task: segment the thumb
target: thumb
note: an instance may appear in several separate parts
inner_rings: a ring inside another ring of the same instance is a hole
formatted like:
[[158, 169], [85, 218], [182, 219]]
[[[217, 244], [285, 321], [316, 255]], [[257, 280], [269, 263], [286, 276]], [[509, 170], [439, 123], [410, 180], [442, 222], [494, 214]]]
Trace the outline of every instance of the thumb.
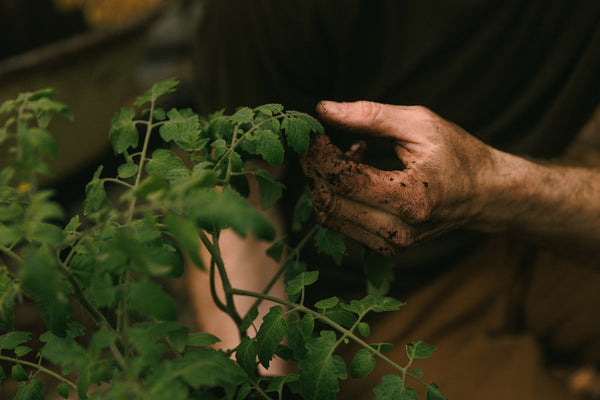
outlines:
[[407, 128], [407, 124], [409, 121], [406, 111], [407, 107], [389, 105], [385, 104], [367, 101], [347, 102], [321, 101], [317, 106], [317, 111], [322, 120], [330, 124], [346, 130], [357, 131], [375, 136], [400, 139], [399, 133]]

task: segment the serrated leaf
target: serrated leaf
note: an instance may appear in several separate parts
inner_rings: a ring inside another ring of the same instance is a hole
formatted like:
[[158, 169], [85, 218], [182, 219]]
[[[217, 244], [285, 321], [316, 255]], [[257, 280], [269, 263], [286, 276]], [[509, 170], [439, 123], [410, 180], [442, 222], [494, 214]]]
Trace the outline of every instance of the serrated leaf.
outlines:
[[189, 334], [187, 341], [187, 346], [204, 347], [211, 346], [221, 341], [219, 338], [209, 333], [202, 332], [196, 333]]
[[121, 108], [121, 110], [115, 114], [111, 120], [111, 124], [109, 132], [109, 137], [116, 153], [122, 153], [130, 147], [136, 148], [138, 146], [139, 136], [135, 123], [133, 119], [135, 116], [135, 110], [131, 108]]
[[406, 352], [409, 359], [425, 359], [431, 357], [433, 353], [436, 348], [422, 341], [413, 342], [409, 343], [406, 347]]
[[402, 378], [397, 375], [386, 375], [382, 377], [382, 383], [377, 386], [373, 391], [375, 394], [375, 400], [395, 400], [399, 399], [404, 387]]
[[172, 77], [156, 83], [149, 89], [143, 94], [137, 98], [133, 104], [139, 107], [141, 107], [150, 102], [155, 102], [159, 98], [167, 94], [174, 92], [179, 82], [176, 77]]
[[245, 337], [243, 337], [241, 342], [236, 348], [235, 354], [236, 360], [239, 365], [245, 370], [246, 374], [250, 377], [255, 377], [256, 373], [257, 359], [258, 349], [257, 342], [246, 335]]
[[336, 258], [340, 257], [344, 255], [346, 251], [346, 247], [344, 242], [343, 237], [340, 233], [334, 231], [323, 227], [320, 227], [315, 237], [315, 243], [318, 251], [326, 254], [332, 257]]
[[73, 119], [72, 109], [64, 104], [55, 100], [51, 96], [55, 93], [35, 93], [26, 104], [26, 109], [33, 111], [36, 117], [39, 126], [43, 128], [47, 127], [53, 115], [57, 113], [68, 119]]
[[170, 296], [165, 293], [160, 285], [156, 283], [144, 281], [139, 281], [132, 284], [128, 288], [128, 296], [132, 308], [151, 318], [155, 318], [159, 320], [175, 320], [177, 317], [177, 312], [174, 300]]
[[85, 193], [86, 191], [86, 197], [83, 203], [83, 211], [86, 215], [95, 211], [99, 210], [103, 202], [106, 197], [106, 193], [104, 187], [104, 183], [99, 180], [100, 175], [103, 169], [103, 166], [99, 166], [96, 170], [92, 179], [86, 186]]
[[272, 116], [272, 115], [280, 113], [283, 109], [283, 106], [280, 104], [267, 104], [256, 107], [255, 110], [260, 112], [268, 116]]
[[20, 364], [16, 364], [12, 366], [11, 371], [11, 375], [13, 379], [19, 382], [28, 380], [28, 377], [22, 365]]
[[303, 272], [299, 274], [294, 278], [287, 282], [286, 285], [287, 285], [285, 290], [288, 295], [293, 295], [301, 292], [304, 287], [313, 283], [317, 281], [318, 277], [318, 271], [311, 271], [307, 272]]
[[173, 237], [182, 250], [198, 268], [205, 270], [204, 264], [200, 256], [198, 240], [198, 233], [195, 224], [190, 220], [170, 213], [165, 219], [167, 226], [169, 235]]
[[33, 379], [27, 384], [24, 382], [20, 382], [14, 400], [44, 400], [44, 393], [43, 386], [41, 381], [37, 379]]
[[289, 117], [283, 120], [281, 127], [285, 132], [288, 145], [294, 149], [299, 155], [303, 155], [307, 152], [310, 140], [310, 128], [304, 121], [298, 118]]
[[350, 365], [350, 373], [352, 377], [357, 378], [361, 378], [371, 373], [375, 366], [376, 361], [372, 354], [370, 350], [364, 348], [357, 351]]
[[133, 176], [137, 173], [138, 169], [138, 165], [134, 163], [127, 163], [119, 166], [117, 172], [119, 177], [123, 179], [129, 178]]
[[347, 375], [346, 366], [343, 360], [340, 356], [333, 354], [337, 344], [336, 335], [331, 331], [322, 331], [320, 337], [313, 338], [306, 343], [307, 353], [305, 358], [299, 362], [299, 366], [302, 371], [300, 378], [302, 389], [303, 398], [307, 400], [331, 400], [335, 399], [335, 395], [339, 390], [339, 386], [338, 379], [346, 379]]
[[270, 174], [265, 171], [258, 170], [255, 176], [259, 186], [259, 189], [261, 205], [262, 210], [266, 210], [272, 207], [281, 197], [285, 188], [283, 184], [275, 180]]
[[32, 335], [28, 332], [17, 331], [13, 331], [0, 336], [0, 350], [4, 349], [8, 350], [12, 350], [21, 345], [29, 341]]
[[70, 398], [69, 397], [70, 387], [67, 383], [63, 382], [57, 386], [57, 393], [62, 397], [66, 399]]
[[146, 165], [146, 171], [150, 174], [155, 175], [167, 180], [175, 182], [189, 178], [191, 174], [191, 172], [185, 165], [181, 159], [168, 149], [158, 149], [152, 154], [152, 158]]
[[348, 311], [355, 313], [359, 315], [363, 315], [370, 311], [377, 312], [386, 312], [395, 311], [406, 304], [390, 297], [378, 297], [367, 295], [363, 299], [357, 300], [353, 300], [347, 305], [343, 305], [343, 308]]
[[230, 121], [235, 124], [251, 123], [253, 119], [254, 115], [253, 111], [250, 108], [246, 107], [241, 107], [230, 117]]
[[339, 298], [334, 296], [329, 298], [318, 301], [314, 304], [314, 307], [320, 309], [326, 309], [331, 308], [335, 306], [340, 302]]
[[427, 386], [427, 390], [426, 397], [427, 400], [447, 400], [447, 398], [439, 391], [438, 386], [434, 383], [432, 382], [431, 384]]
[[270, 131], [264, 130], [259, 130], [254, 133], [254, 137], [257, 147], [256, 149], [258, 154], [262, 156], [265, 161], [274, 166], [279, 166], [283, 162], [284, 156], [284, 148], [278, 135]]
[[282, 318], [283, 314], [283, 310], [281, 306], [273, 306], [267, 314], [263, 317], [263, 321], [257, 334], [258, 352], [258, 357], [261, 364], [267, 369], [275, 351], [285, 336], [287, 329], [287, 322]]
[[203, 134], [200, 124], [200, 118], [190, 109], [184, 109], [180, 110], [172, 109], [166, 115], [170, 118], [162, 125], [159, 130], [160, 135], [165, 142], [173, 141], [184, 150], [189, 152], [194, 151], [199, 151], [207, 145], [209, 140], [208, 136]]
[[296, 117], [304, 122], [309, 127], [310, 131], [317, 133], [324, 133], [324, 128], [321, 123], [311, 116], [305, 113], [291, 110], [287, 112], [288, 115]]

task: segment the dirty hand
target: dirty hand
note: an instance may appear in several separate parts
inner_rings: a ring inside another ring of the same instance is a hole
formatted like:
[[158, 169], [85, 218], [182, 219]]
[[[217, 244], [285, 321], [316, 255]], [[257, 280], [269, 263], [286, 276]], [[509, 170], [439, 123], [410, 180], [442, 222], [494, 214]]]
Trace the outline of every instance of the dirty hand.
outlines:
[[397, 170], [390, 171], [380, 170], [360, 162], [352, 155], [359, 146], [345, 154], [323, 135], [315, 137], [307, 153], [302, 159], [302, 168], [310, 183], [311, 195], [319, 223], [359, 241], [383, 255], [390, 256], [425, 239], [453, 229], [477, 224], [477, 217], [485, 203], [484, 198], [489, 195], [484, 188], [494, 173], [494, 163], [498, 152], [472, 136], [459, 127], [443, 119], [426, 108], [416, 106], [410, 107], [386, 105], [372, 102], [339, 103], [324, 101], [316, 108], [323, 121], [338, 128], [375, 137], [391, 139], [399, 161]]

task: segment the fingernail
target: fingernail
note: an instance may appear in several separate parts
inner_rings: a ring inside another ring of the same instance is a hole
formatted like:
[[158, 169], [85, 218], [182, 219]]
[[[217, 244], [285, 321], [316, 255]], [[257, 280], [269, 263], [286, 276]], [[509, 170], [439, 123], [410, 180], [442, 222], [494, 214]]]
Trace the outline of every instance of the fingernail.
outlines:
[[345, 112], [345, 108], [346, 108], [344, 103], [342, 103], [331, 101], [323, 101], [322, 100], [321, 105], [323, 109], [326, 114], [341, 115]]

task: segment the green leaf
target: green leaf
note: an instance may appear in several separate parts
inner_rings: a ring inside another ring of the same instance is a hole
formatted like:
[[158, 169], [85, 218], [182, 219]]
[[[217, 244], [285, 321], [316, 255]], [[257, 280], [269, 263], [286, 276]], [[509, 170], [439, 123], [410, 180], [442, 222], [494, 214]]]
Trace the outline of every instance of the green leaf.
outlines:
[[40, 338], [40, 340], [47, 342], [41, 350], [42, 355], [51, 362], [62, 367], [72, 367], [81, 368], [87, 364], [87, 354], [84, 348], [80, 345], [72, 338], [61, 338], [54, 335], [48, 335]]
[[159, 134], [165, 142], [173, 141], [184, 150], [189, 152], [193, 151], [197, 152], [204, 148], [208, 144], [209, 138], [203, 132], [200, 126], [200, 118], [190, 109], [184, 109], [180, 110], [172, 109], [166, 114], [170, 119], [160, 127]]
[[350, 373], [352, 377], [357, 378], [361, 378], [371, 373], [375, 366], [376, 361], [372, 354], [370, 350], [364, 348], [357, 351], [350, 365]]
[[315, 237], [315, 243], [317, 248], [319, 252], [322, 252], [335, 258], [340, 257], [344, 255], [346, 251], [345, 243], [341, 234], [332, 230], [322, 227], [320, 227]]
[[139, 281], [132, 284], [128, 288], [128, 296], [132, 308], [151, 318], [155, 318], [159, 320], [174, 320], [178, 317], [175, 303], [173, 299], [163, 291], [161, 285], [151, 282], [143, 281]]
[[251, 123], [253, 119], [254, 115], [253, 111], [250, 108], [246, 107], [241, 107], [230, 117], [230, 121], [235, 124]]
[[266, 210], [272, 207], [281, 197], [285, 186], [281, 183], [277, 181], [267, 172], [263, 170], [257, 170], [255, 176], [259, 186], [259, 189], [261, 205], [262, 210]]
[[219, 193], [212, 191], [196, 191], [185, 198], [187, 205], [185, 209], [185, 214], [193, 218], [200, 227], [209, 231], [214, 231], [224, 229], [228, 227], [232, 228], [240, 236], [245, 237], [248, 232], [252, 232], [259, 239], [272, 241], [276, 233], [272, 224], [258, 211], [245, 200], [228, 189], [224, 189]]
[[271, 392], [275, 392], [282, 393], [284, 385], [289, 383], [298, 381], [301, 375], [297, 374], [290, 374], [292, 375], [281, 376], [277, 376], [270, 379], [267, 387], [264, 391], [268, 393]]
[[315, 326], [314, 317], [310, 314], [305, 314], [301, 319], [298, 312], [293, 312], [288, 317], [288, 344], [292, 351], [295, 360], [303, 359], [306, 352], [305, 342], [311, 339]]
[[219, 338], [209, 333], [200, 332], [202, 333], [193, 333], [188, 336], [187, 344], [188, 346], [203, 347], [211, 346], [221, 341]]
[[416, 376], [420, 378], [424, 377], [423, 376], [423, 370], [415, 368], [413, 370], [412, 368], [412, 373]]
[[255, 110], [264, 114], [268, 116], [273, 116], [271, 115], [277, 114], [283, 111], [283, 106], [280, 104], [267, 104], [256, 107]]
[[66, 399], [70, 398], [69, 397], [70, 387], [66, 382], [61, 382], [57, 387], [57, 393], [62, 397]]
[[240, 388], [239, 388], [235, 398], [235, 400], [243, 400], [247, 398], [247, 397], [251, 392], [251, 386], [249, 382], [244, 382]]
[[145, 381], [151, 398], [163, 398], [157, 394], [160, 394], [180, 378], [195, 390], [203, 386], [218, 386], [225, 389], [226, 397], [232, 398], [238, 386], [246, 380], [246, 375], [242, 368], [222, 353], [213, 349], [200, 349], [190, 348], [182, 358], [164, 362], [154, 369]]
[[29, 379], [22, 365], [20, 364], [16, 364], [12, 366], [11, 371], [11, 375], [13, 379], [20, 382], [21, 381], [25, 381]]
[[167, 94], [174, 92], [179, 82], [176, 77], [172, 77], [165, 80], [156, 83], [152, 85], [152, 87], [143, 94], [137, 98], [133, 104], [139, 107], [141, 107], [151, 102], [155, 102], [159, 98]]
[[31, 352], [32, 350], [33, 349], [27, 346], [19, 346], [15, 348], [15, 353], [18, 357], [22, 357]]
[[369, 294], [377, 296], [383, 296], [388, 292], [394, 279], [394, 267], [393, 260], [374, 253], [365, 253], [365, 265], [367, 277], [367, 290]]
[[373, 391], [375, 394], [375, 400], [395, 400], [400, 399], [401, 394], [404, 388], [404, 384], [402, 378], [397, 375], [385, 375], [382, 379], [382, 383], [376, 387]]
[[311, 284], [316, 282], [318, 278], [318, 271], [310, 271], [308, 272], [303, 272], [301, 273], [293, 279], [287, 282], [287, 285], [285, 290], [288, 295], [293, 295], [301, 292], [304, 287]]
[[245, 331], [250, 328], [256, 318], [258, 317], [258, 313], [259, 313], [257, 308], [253, 308], [255, 309], [250, 310], [244, 318], [241, 323], [239, 327], [240, 331]]
[[277, 241], [266, 250], [266, 254], [272, 259], [277, 262], [280, 262], [283, 254], [283, 252], [286, 246], [285, 240], [281, 239]]
[[307, 353], [305, 358], [300, 361], [299, 366], [302, 371], [300, 378], [302, 389], [303, 398], [307, 400], [334, 400], [339, 389], [338, 379], [346, 379], [347, 375], [345, 363], [341, 357], [333, 354], [337, 344], [336, 336], [333, 331], [321, 331], [321, 336], [310, 340], [306, 343]]
[[8, 350], [12, 350], [16, 348], [24, 343], [29, 341], [32, 335], [28, 332], [16, 331], [11, 332], [7, 333], [0, 336], [0, 350], [4, 349]]
[[299, 119], [303, 122], [309, 127], [310, 131], [317, 133], [324, 133], [324, 128], [316, 119], [309, 115], [305, 113], [297, 111], [292, 110], [287, 112], [288, 115], [295, 117]]
[[101, 350], [110, 346], [114, 344], [117, 338], [115, 332], [106, 329], [102, 329], [94, 333], [90, 340], [88, 347], [89, 351], [93, 357], [97, 357], [101, 354]]
[[29, 99], [26, 105], [26, 109], [33, 111], [36, 117], [39, 126], [43, 128], [47, 127], [53, 115], [57, 113], [68, 119], [72, 119], [73, 115], [72, 111], [69, 107], [62, 103], [53, 99], [52, 97], [53, 93], [37, 93]]
[[[15, 300], [19, 294], [15, 286], [6, 269], [2, 268], [0, 271], [0, 329], [5, 330], [13, 330], [14, 308]], [[0, 338], [0, 350], [2, 347]]]
[[119, 178], [125, 179], [133, 176], [137, 173], [138, 169], [138, 165], [134, 163], [127, 163], [119, 166], [117, 171]]
[[34, 379], [29, 382], [28, 386], [25, 382], [20, 382], [14, 400], [44, 400], [44, 393], [43, 386], [41, 381], [37, 379]]
[[281, 125], [286, 135], [288, 145], [294, 149], [298, 154], [303, 155], [307, 153], [310, 139], [310, 128], [304, 121], [298, 118], [294, 118], [290, 117], [283, 120]]
[[146, 171], [150, 174], [155, 175], [167, 180], [175, 182], [189, 178], [191, 176], [191, 172], [185, 165], [181, 159], [167, 149], [158, 149], [152, 154], [152, 158], [146, 165]]
[[259, 130], [254, 133], [254, 138], [257, 145], [257, 153], [262, 156], [265, 161], [274, 166], [278, 166], [283, 162], [284, 156], [284, 148], [278, 135], [270, 131], [264, 130]]
[[433, 382], [431, 384], [427, 386], [427, 390], [426, 399], [429, 400], [447, 400], [447, 399], [439, 390], [437, 385]]
[[103, 181], [99, 181], [99, 177], [104, 166], [99, 166], [94, 175], [93, 179], [86, 186], [85, 193], [86, 191], [86, 197], [83, 203], [83, 211], [86, 215], [96, 211], [100, 209], [103, 203], [106, 198], [106, 194]]
[[357, 328], [361, 335], [365, 337], [365, 338], [369, 336], [370, 334], [370, 327], [367, 323], [363, 321], [358, 324]]
[[436, 348], [422, 341], [413, 342], [409, 343], [406, 347], [406, 352], [409, 359], [425, 359], [431, 357], [433, 354], [433, 352]]
[[174, 238], [181, 249], [199, 269], [205, 270], [204, 264], [200, 256], [197, 230], [195, 224], [190, 220], [170, 213], [165, 219], [167, 226], [169, 235], [170, 235]]
[[340, 302], [339, 298], [334, 296], [323, 300], [318, 301], [314, 304], [315, 308], [322, 309], [326, 309], [331, 308], [335, 306]]
[[256, 374], [257, 359], [258, 349], [257, 342], [249, 337], [245, 335], [242, 339], [241, 343], [237, 346], [235, 351], [236, 355], [235, 355], [237, 363], [244, 369], [246, 373], [249, 377], [254, 378]]
[[390, 297], [378, 297], [367, 295], [363, 299], [357, 300], [352, 300], [349, 305], [345, 305], [342, 307], [348, 311], [353, 312], [359, 315], [363, 315], [370, 311], [377, 312], [386, 312], [395, 311], [405, 305], [405, 303]]
[[109, 132], [109, 137], [116, 152], [120, 154], [126, 151], [130, 147], [136, 148], [138, 145], [139, 137], [137, 128], [133, 119], [136, 114], [134, 109], [130, 108], [121, 108], [121, 110], [115, 114], [111, 120], [111, 124]]
[[312, 201], [309, 194], [308, 187], [305, 186], [304, 190], [298, 199], [294, 209], [292, 221], [292, 230], [297, 231], [301, 230], [301, 225], [309, 219], [313, 209]]
[[277, 347], [282, 341], [287, 331], [287, 322], [282, 318], [283, 314], [283, 310], [281, 306], [273, 306], [267, 314], [263, 318], [263, 322], [261, 325], [257, 334], [258, 352], [258, 357], [260, 362], [265, 368], [269, 367], [270, 362]]

